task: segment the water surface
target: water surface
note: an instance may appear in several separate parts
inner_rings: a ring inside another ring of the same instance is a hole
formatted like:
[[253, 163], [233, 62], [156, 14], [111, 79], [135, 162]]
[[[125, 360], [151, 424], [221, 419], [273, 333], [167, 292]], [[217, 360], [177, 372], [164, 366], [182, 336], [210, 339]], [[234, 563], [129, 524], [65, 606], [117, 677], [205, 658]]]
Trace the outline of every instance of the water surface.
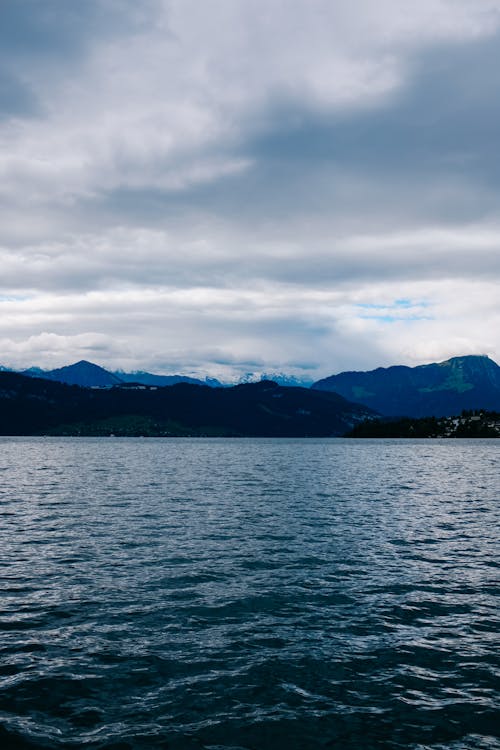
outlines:
[[0, 451], [0, 748], [190, 748], [268, 750], [401, 748], [463, 750], [499, 748], [499, 443], [494, 441], [417, 441], [1, 438]]

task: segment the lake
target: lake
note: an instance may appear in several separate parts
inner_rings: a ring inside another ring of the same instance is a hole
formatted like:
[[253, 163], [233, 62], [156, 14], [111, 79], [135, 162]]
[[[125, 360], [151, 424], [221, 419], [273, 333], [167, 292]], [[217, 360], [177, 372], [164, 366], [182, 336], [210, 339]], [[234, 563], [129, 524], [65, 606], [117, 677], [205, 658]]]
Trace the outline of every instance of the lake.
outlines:
[[366, 750], [388, 748], [470, 750], [499, 748], [500, 651], [498, 595], [500, 591], [500, 441], [458, 440], [232, 439], [0, 438], [0, 748], [148, 748], [230, 750]]

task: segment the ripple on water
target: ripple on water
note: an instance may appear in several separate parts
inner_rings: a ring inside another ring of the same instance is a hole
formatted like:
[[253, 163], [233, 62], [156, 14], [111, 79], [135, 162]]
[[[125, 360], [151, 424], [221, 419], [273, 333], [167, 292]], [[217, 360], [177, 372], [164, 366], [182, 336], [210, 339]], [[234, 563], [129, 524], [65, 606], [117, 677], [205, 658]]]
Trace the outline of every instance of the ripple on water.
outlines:
[[446, 750], [498, 750], [500, 657], [498, 601], [499, 533], [497, 442], [487, 441], [438, 443], [402, 441], [361, 442], [336, 440], [45, 440], [2, 439], [0, 622], [0, 748], [14, 748], [207, 748], [213, 750], [306, 750], [310, 748]]

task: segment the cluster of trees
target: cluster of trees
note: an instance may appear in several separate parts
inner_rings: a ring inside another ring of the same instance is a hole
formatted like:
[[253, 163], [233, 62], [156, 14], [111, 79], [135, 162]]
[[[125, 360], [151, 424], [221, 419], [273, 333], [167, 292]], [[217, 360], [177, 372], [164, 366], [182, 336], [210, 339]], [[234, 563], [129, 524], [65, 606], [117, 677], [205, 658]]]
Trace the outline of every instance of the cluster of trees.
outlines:
[[356, 426], [348, 433], [348, 437], [377, 438], [425, 438], [442, 437], [465, 438], [479, 438], [500, 437], [500, 413], [482, 410], [463, 410], [460, 416], [439, 418], [435, 417], [367, 420]]

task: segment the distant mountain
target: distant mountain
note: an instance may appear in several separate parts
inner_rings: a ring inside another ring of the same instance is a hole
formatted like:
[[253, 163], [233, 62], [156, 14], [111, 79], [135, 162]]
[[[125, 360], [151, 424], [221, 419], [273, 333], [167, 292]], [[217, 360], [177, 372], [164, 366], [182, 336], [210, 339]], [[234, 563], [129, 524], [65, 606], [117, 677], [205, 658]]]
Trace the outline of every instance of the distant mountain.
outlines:
[[358, 423], [371, 416], [373, 412], [360, 405], [350, 403], [336, 394], [300, 388], [282, 387], [270, 381], [220, 388], [181, 383], [167, 387], [152, 387], [141, 389], [118, 387], [94, 389], [68, 385], [46, 379], [33, 378], [10, 372], [0, 372], [0, 435], [31, 435], [38, 434], [71, 435], [218, 436], [274, 436], [278, 437], [337, 436], [345, 433]]
[[434, 363], [415, 367], [395, 366], [364, 372], [345, 372], [325, 378], [313, 384], [312, 389], [338, 393], [345, 398], [362, 404], [384, 415], [418, 417], [430, 416], [441, 417], [458, 414], [465, 409], [482, 409], [494, 411], [500, 411], [500, 367], [487, 356], [462, 356], [439, 363]]
[[158, 375], [142, 371], [128, 373], [120, 371], [112, 372], [86, 360], [82, 360], [74, 364], [51, 370], [44, 370], [38, 367], [32, 367], [20, 373], [32, 377], [41, 378], [73, 385], [78, 385], [84, 387], [107, 388], [124, 383], [136, 383], [159, 386], [172, 385], [182, 382], [201, 385], [209, 385], [216, 388], [221, 385], [218, 380], [210, 379], [202, 380], [182, 375]]
[[[53, 370], [47, 370], [34, 366], [18, 372], [31, 377], [38, 377], [65, 383], [79, 385], [83, 387], [110, 387], [119, 383], [138, 383], [153, 386], [159, 386], [174, 385], [178, 383], [187, 383], [199, 385], [207, 385], [211, 387], [228, 387], [236, 383], [222, 382], [215, 378], [206, 377], [203, 379], [181, 374], [171, 374], [167, 375], [151, 373], [143, 370], [128, 372], [120, 370], [113, 371], [107, 370], [86, 360], [82, 360], [73, 364]], [[260, 373], [250, 372], [240, 378], [237, 384], [258, 382], [262, 380], [270, 380], [284, 386], [301, 387], [310, 387], [313, 382], [311, 378], [301, 378], [281, 372], [270, 372]], [[0, 371], [17, 371], [6, 367], [0, 366]]]
[[270, 380], [282, 386], [299, 387], [309, 388], [313, 383], [312, 378], [301, 378], [281, 372], [267, 372], [259, 374], [251, 372], [244, 375], [239, 379], [239, 383], [253, 383], [265, 380]]
[[82, 359], [77, 363], [48, 371], [41, 370], [40, 368], [34, 367], [20, 373], [32, 377], [43, 378], [71, 385], [78, 385], [84, 387], [109, 387], [117, 385], [123, 381], [114, 374], [95, 364]]
[[21, 374], [31, 377], [42, 377], [40, 378], [46, 377], [48, 372], [38, 367], [34, 366], [27, 369], [20, 371], [20, 375]]
[[208, 378], [204, 380], [182, 375], [160, 375], [142, 371], [137, 371], [128, 373], [116, 370], [113, 374], [124, 382], [133, 382], [148, 385], [164, 386], [169, 385], [174, 385], [178, 383], [188, 383], [198, 385], [208, 385], [212, 387], [220, 387], [222, 384], [217, 380]]

